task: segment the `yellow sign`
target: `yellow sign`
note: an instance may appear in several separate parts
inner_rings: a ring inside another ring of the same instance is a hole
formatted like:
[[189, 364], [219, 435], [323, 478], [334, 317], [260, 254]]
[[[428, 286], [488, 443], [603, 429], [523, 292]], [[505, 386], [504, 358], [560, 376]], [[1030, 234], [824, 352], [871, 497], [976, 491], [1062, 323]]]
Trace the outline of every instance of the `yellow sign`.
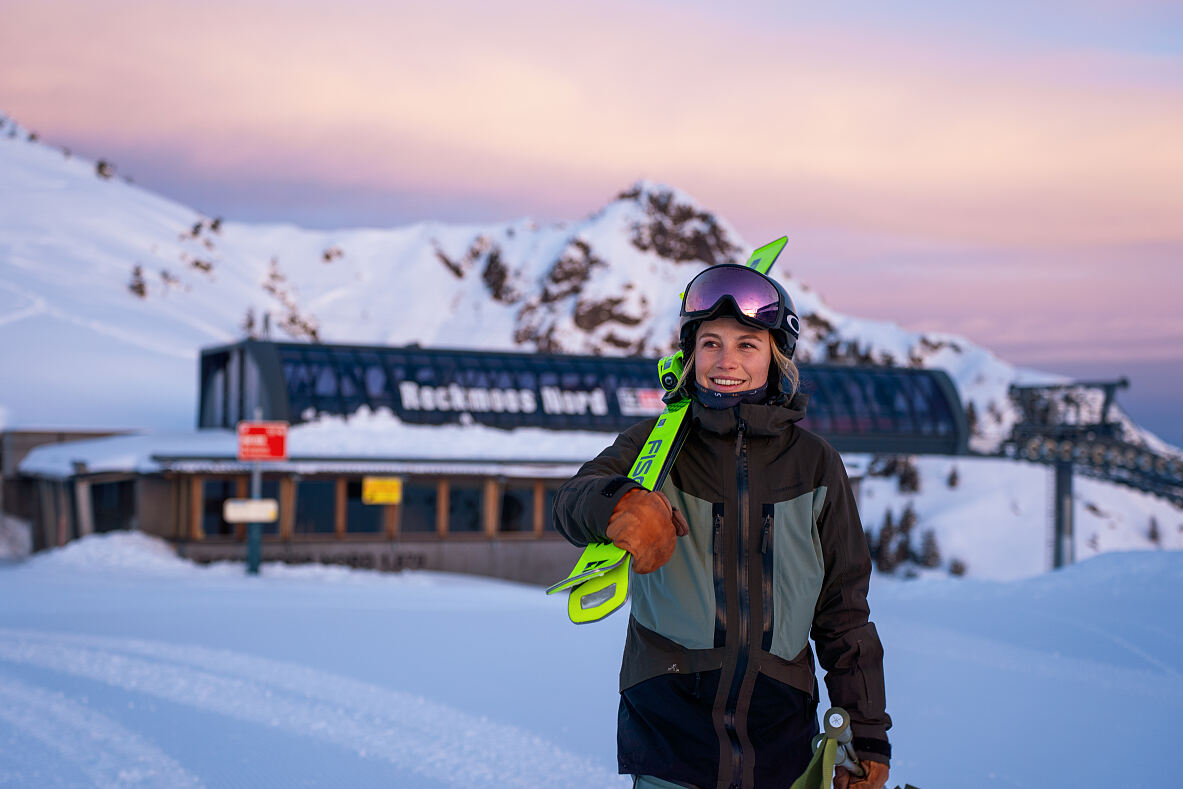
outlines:
[[373, 477], [367, 476], [363, 478], [362, 491], [362, 500], [364, 504], [400, 504], [402, 499], [402, 479], [398, 477]]

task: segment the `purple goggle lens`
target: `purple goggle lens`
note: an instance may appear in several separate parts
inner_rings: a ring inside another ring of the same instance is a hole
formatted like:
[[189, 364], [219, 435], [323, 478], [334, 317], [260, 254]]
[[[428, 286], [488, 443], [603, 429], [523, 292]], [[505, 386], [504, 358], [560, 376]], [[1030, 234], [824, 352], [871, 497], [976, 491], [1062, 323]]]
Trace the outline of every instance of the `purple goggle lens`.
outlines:
[[742, 266], [721, 265], [706, 269], [693, 280], [687, 288], [683, 305], [683, 314], [690, 316], [700, 313], [705, 314], [716, 308], [722, 298], [731, 297], [742, 315], [770, 328], [776, 328], [780, 317], [781, 299], [775, 286], [760, 273]]

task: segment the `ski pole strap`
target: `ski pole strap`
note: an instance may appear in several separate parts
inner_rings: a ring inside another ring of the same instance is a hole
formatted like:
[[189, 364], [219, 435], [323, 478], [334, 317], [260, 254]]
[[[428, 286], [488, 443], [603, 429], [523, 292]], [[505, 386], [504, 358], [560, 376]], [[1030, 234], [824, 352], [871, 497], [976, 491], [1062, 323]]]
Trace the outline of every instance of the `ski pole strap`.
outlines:
[[823, 732], [814, 738], [814, 755], [803, 774], [793, 783], [791, 789], [832, 789], [834, 769], [839, 766], [843, 767], [855, 778], [865, 777], [865, 772], [859, 763], [851, 744], [852, 734], [849, 727], [850, 718], [847, 712], [839, 707], [831, 707], [823, 717]]
[[791, 785], [791, 789], [832, 789], [832, 783], [837, 745], [836, 741], [827, 737], [823, 737], [819, 747], [815, 750], [814, 755], [806, 769]]

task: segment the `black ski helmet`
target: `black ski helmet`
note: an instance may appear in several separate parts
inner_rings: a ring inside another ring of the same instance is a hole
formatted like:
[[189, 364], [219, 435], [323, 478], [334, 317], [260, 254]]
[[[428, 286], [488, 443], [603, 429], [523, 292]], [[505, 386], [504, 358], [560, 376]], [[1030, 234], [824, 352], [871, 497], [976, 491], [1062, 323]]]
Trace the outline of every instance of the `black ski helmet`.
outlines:
[[736, 264], [719, 264], [703, 270], [690, 281], [683, 295], [679, 316], [679, 346], [684, 354], [689, 354], [693, 347], [694, 335], [699, 323], [724, 316], [731, 317], [746, 325], [768, 330], [777, 346], [788, 358], [792, 358], [800, 332], [800, 324], [792, 300], [780, 283], [752, 268]]

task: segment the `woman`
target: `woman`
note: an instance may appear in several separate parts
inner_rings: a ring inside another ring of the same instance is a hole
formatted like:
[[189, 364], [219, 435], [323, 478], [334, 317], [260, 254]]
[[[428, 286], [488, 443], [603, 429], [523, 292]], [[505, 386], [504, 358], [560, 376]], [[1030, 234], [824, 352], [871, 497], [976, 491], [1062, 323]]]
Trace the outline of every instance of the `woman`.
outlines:
[[880, 789], [886, 783], [889, 758], [881, 647], [866, 601], [871, 563], [852, 494], [840, 456], [825, 441], [798, 426], [808, 398], [796, 393], [799, 376], [791, 359], [800, 329], [792, 304], [781, 286], [753, 269], [727, 263], [704, 270], [687, 285], [680, 313], [680, 342], [686, 364], [676, 397], [691, 397], [691, 431], [661, 491], [650, 493], [625, 476], [654, 424], [653, 418], [632, 427], [560, 488], [555, 503], [556, 526], [574, 545], [610, 541], [633, 554], [632, 606], [620, 678], [618, 761], [620, 772], [635, 775], [637, 787], [788, 787], [809, 762], [818, 699], [810, 637], [825, 671], [830, 700], [851, 713], [854, 745], [869, 775], [856, 781], [839, 768], [835, 785], [852, 789]]

